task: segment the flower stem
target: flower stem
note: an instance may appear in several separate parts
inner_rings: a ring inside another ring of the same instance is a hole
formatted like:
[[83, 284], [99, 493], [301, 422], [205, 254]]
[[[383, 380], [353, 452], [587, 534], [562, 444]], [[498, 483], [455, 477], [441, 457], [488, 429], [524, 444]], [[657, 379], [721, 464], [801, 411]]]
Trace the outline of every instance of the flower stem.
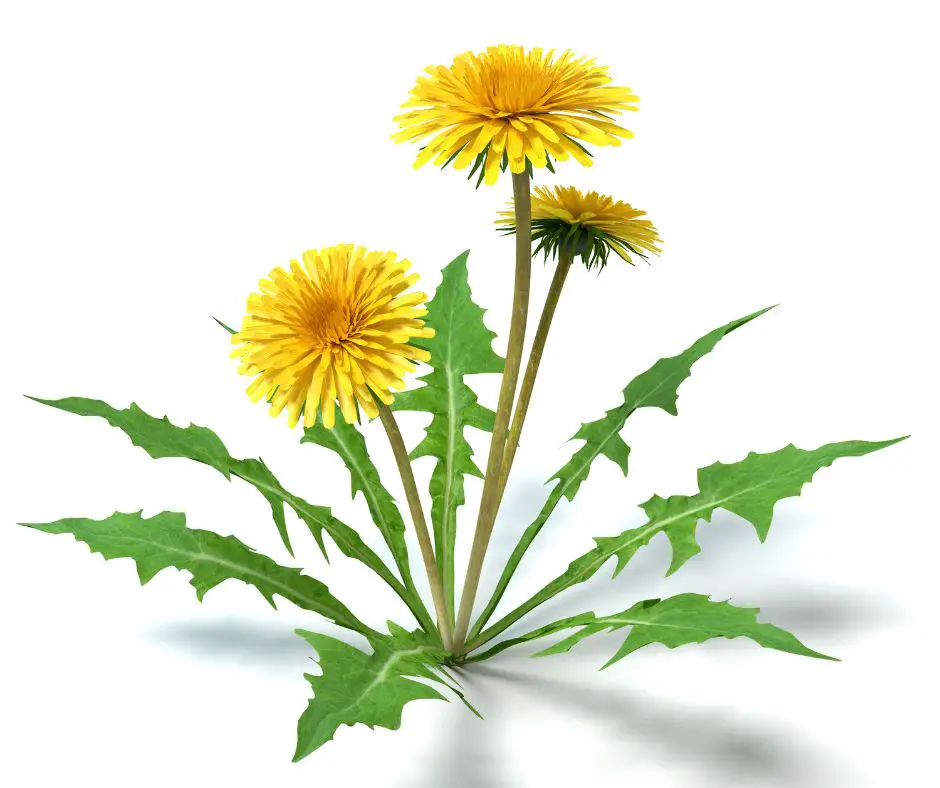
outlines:
[[568, 272], [573, 262], [573, 256], [569, 253], [560, 253], [556, 268], [541, 315], [530, 353], [508, 435], [502, 462], [500, 479], [499, 498], [502, 498], [517, 448], [550, 328]]
[[458, 655], [462, 653], [486, 552], [499, 507], [502, 464], [513, 401], [517, 385], [526, 328], [531, 274], [531, 201], [529, 176], [527, 172], [512, 174], [516, 233], [514, 297], [507, 352], [487, 464], [480, 508], [454, 633], [454, 652]]
[[[508, 435], [503, 458], [500, 481], [499, 498], [501, 502], [518, 444], [549, 331], [567, 275], [574, 257], [569, 253], [561, 253], [541, 315], [530, 353]], [[468, 640], [473, 640], [486, 624], [500, 601], [517, 566], [531, 539], [517, 546], [502, 573], [493, 594], [483, 611], [470, 630]], [[523, 539], [531, 532], [528, 528]]]
[[379, 415], [388, 436], [403, 484], [412, 519], [414, 524], [437, 615], [439, 631], [444, 648], [449, 651], [453, 646], [453, 637], [443, 589], [426, 521], [406, 448], [396, 421], [392, 412], [387, 405], [378, 401]]

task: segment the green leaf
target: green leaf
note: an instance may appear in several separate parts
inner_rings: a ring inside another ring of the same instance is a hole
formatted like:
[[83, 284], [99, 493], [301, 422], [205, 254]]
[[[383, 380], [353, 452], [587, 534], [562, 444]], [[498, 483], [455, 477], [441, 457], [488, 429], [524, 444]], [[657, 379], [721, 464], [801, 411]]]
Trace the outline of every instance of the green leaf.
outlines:
[[484, 652], [473, 653], [460, 664], [466, 664], [487, 659], [509, 648], [565, 630], [580, 626], [586, 626], [596, 620], [595, 613], [589, 612], [572, 616], [553, 622], [523, 635], [502, 641]]
[[[222, 441], [214, 432], [204, 427], [193, 425], [183, 428], [172, 424], [167, 417], [159, 419], [146, 413], [134, 402], [125, 410], [116, 409], [102, 401], [78, 397], [51, 400], [29, 397], [36, 402], [82, 416], [93, 416], [103, 418], [115, 427], [127, 434], [133, 444], [142, 448], [153, 458], [187, 458], [213, 467], [229, 479], [239, 461], [232, 458]], [[252, 476], [266, 481], [259, 489], [272, 506], [272, 514], [281, 539], [289, 553], [293, 555], [283, 510], [283, 503], [277, 504], [264, 489], [274, 477], [260, 460], [254, 460], [255, 466], [251, 468]]]
[[185, 514], [174, 512], [162, 512], [149, 519], [143, 518], [141, 513], [115, 513], [103, 520], [68, 518], [48, 523], [21, 523], [26, 527], [54, 534], [71, 534], [107, 559], [130, 558], [135, 561], [140, 582], [144, 585], [163, 569], [173, 567], [192, 573], [191, 581], [200, 602], [209, 590], [228, 579], [237, 579], [255, 587], [273, 607], [275, 595], [279, 595], [302, 608], [316, 612], [344, 627], [369, 636], [379, 634], [357, 619], [340, 601], [333, 597], [326, 585], [296, 569], [281, 566], [266, 556], [252, 550], [234, 536], [221, 536], [213, 532], [187, 528]]
[[437, 460], [429, 486], [432, 502], [431, 514], [438, 564], [450, 612], [454, 610], [454, 552], [457, 510], [464, 502], [464, 476], [483, 477], [472, 458], [472, 449], [463, 434], [466, 426], [492, 432], [494, 413], [478, 403], [476, 395], [464, 381], [465, 375], [502, 372], [503, 360], [491, 349], [495, 334], [486, 327], [483, 321], [484, 310], [473, 302], [467, 276], [467, 259], [470, 252], [464, 252], [444, 268], [442, 281], [432, 300], [428, 302], [426, 324], [436, 331], [434, 338], [415, 340], [417, 344], [430, 352], [432, 372], [421, 378], [422, 387], [396, 395], [392, 410], [428, 412], [433, 415], [425, 437], [411, 453], [412, 459], [430, 455]]
[[766, 538], [775, 504], [782, 499], [797, 496], [818, 470], [828, 466], [841, 457], [861, 456], [897, 443], [904, 437], [880, 442], [853, 441], [829, 444], [813, 450], [801, 450], [792, 445], [768, 454], [750, 454], [743, 460], [730, 464], [716, 463], [698, 471], [699, 493], [692, 496], [653, 497], [642, 506], [650, 520], [641, 527], [625, 531], [616, 537], [595, 537], [596, 547], [573, 561], [562, 574], [474, 639], [470, 646], [475, 648], [490, 640], [536, 607], [570, 587], [588, 580], [612, 557], [617, 557], [616, 576], [638, 550], [660, 532], [665, 532], [673, 548], [673, 559], [668, 574], [672, 573], [700, 549], [694, 535], [699, 519], [709, 520], [716, 509], [723, 509], [736, 513], [754, 525], [760, 539]]
[[400, 727], [403, 708], [408, 702], [423, 699], [447, 699], [435, 689], [411, 678], [428, 678], [444, 683], [430, 668], [446, 657], [445, 653], [428, 640], [414, 639], [400, 629], [393, 629], [391, 638], [370, 638], [374, 651], [370, 654], [328, 636], [302, 630], [296, 630], [317, 652], [322, 675], [305, 675], [315, 694], [299, 719], [295, 762], [309, 755], [331, 739], [340, 726], [359, 723], [396, 730]]
[[194, 425], [182, 428], [170, 423], [167, 417], [159, 419], [147, 414], [134, 403], [124, 410], [118, 410], [101, 401], [77, 397], [49, 400], [27, 397], [39, 403], [79, 415], [100, 417], [126, 433], [134, 445], [141, 447], [153, 458], [184, 457], [212, 466], [229, 479], [231, 458], [225, 446], [215, 433], [206, 428]]
[[380, 558], [361, 538], [357, 531], [333, 516], [329, 507], [314, 505], [286, 490], [259, 459], [233, 460], [231, 474], [251, 484], [269, 500], [276, 514], [279, 510], [283, 517], [283, 505], [288, 506], [304, 523], [317, 539], [323, 551], [322, 533], [326, 532], [344, 555], [364, 563], [401, 595], [404, 588]]
[[655, 599], [640, 602], [622, 613], [596, 618], [582, 627], [579, 631], [548, 648], [533, 655], [537, 657], [566, 652], [590, 635], [605, 631], [614, 631], [630, 626], [630, 632], [614, 655], [603, 667], [608, 667], [634, 651], [653, 643], [660, 643], [670, 648], [720, 637], [727, 638], [746, 637], [764, 647], [799, 655], [837, 661], [830, 657], [808, 648], [790, 633], [771, 624], [757, 622], [758, 608], [737, 608], [728, 602], [715, 602], [702, 595], [687, 593], [661, 600]]
[[305, 429], [301, 442], [314, 444], [327, 448], [341, 457], [350, 473], [351, 481], [351, 493], [354, 500], [357, 493], [362, 492], [375, 524], [379, 529], [395, 560], [407, 585], [412, 586], [405, 534], [405, 523], [392, 496], [382, 484], [378, 471], [368, 454], [364, 438], [354, 425], [339, 421], [332, 430], [319, 425]]
[[82, 398], [47, 400], [32, 398], [43, 404], [83, 416], [100, 416], [126, 433], [134, 444], [144, 448], [153, 458], [178, 457], [192, 459], [210, 465], [228, 477], [235, 476], [254, 486], [270, 504], [277, 529], [288, 551], [292, 553], [288, 536], [284, 506], [290, 507], [309, 529], [326, 556], [322, 533], [326, 532], [345, 555], [361, 562], [378, 574], [405, 602], [423, 625], [429, 621], [427, 614], [421, 617], [422, 604], [416, 604], [402, 584], [373, 550], [366, 545], [356, 531], [333, 516], [329, 507], [313, 505], [284, 489], [260, 459], [236, 459], [231, 457], [221, 440], [209, 429], [193, 426], [181, 429], [166, 418], [158, 419], [147, 414], [133, 403], [127, 410], [118, 410], [101, 401]]
[[213, 317], [212, 319], [221, 327], [225, 330], [231, 335], [237, 334], [237, 331], [228, 325], [217, 318]]
[[[767, 538], [776, 503], [786, 498], [799, 496], [804, 485], [810, 482], [817, 471], [832, 464], [836, 459], [864, 455], [897, 443], [905, 437], [881, 442], [852, 441], [828, 444], [813, 450], [803, 450], [791, 445], [767, 454], [750, 453], [744, 460], [729, 464], [717, 462], [698, 471], [699, 493], [693, 496], [674, 496], [664, 499], [656, 495], [641, 505], [656, 531], [663, 530], [670, 542], [674, 555], [666, 576], [673, 574], [691, 557], [700, 552], [695, 535], [697, 522], [701, 519], [709, 521], [715, 509], [723, 509], [738, 515], [753, 525], [761, 542]], [[600, 548], [615, 547], [618, 561], [614, 576], [619, 574], [644, 540], [649, 541], [645, 532], [651, 525], [627, 532], [611, 539], [603, 537], [596, 539]]]
[[563, 467], [551, 477], [549, 481], [559, 480], [560, 493], [571, 502], [588, 475], [593, 461], [600, 456], [605, 456], [619, 467], [626, 477], [628, 470], [629, 447], [619, 435], [628, 417], [643, 406], [659, 408], [672, 415], [677, 415], [678, 388], [691, 374], [691, 367], [714, 348], [728, 334], [774, 308], [768, 307], [722, 326], [708, 333], [679, 355], [659, 360], [649, 369], [630, 382], [623, 390], [623, 403], [607, 412], [603, 418], [582, 425], [572, 439], [584, 440], [583, 444]]
[[[419, 658], [412, 662], [413, 675], [438, 682], [452, 691], [474, 715], [482, 719], [482, 715], [468, 700], [460, 688], [459, 683], [447, 671], [444, 666], [452, 660], [452, 655], [442, 648], [437, 637], [421, 630], [408, 631], [391, 620], [386, 623], [389, 631], [387, 643], [397, 650], [404, 651], [420, 646], [424, 647]], [[375, 637], [369, 641], [375, 646]]]
[[412, 577], [405, 537], [405, 523], [393, 498], [382, 483], [377, 469], [368, 454], [365, 439], [354, 425], [347, 424], [341, 420], [331, 429], [326, 429], [321, 424], [305, 429], [301, 442], [315, 444], [331, 450], [341, 457], [350, 473], [352, 498], [362, 491], [374, 523], [380, 531], [392, 554], [410, 600], [409, 606], [427, 631], [434, 631], [435, 626], [420, 597]]
[[768, 307], [722, 326], [708, 333], [677, 356], [661, 359], [623, 388], [623, 403], [607, 412], [603, 418], [582, 425], [572, 439], [585, 441], [565, 465], [548, 480], [558, 482], [552, 489], [538, 516], [525, 530], [505, 566], [490, 600], [470, 632], [471, 639], [480, 632], [493, 614], [523, 557], [562, 499], [573, 500], [583, 482], [587, 478], [594, 460], [601, 456], [613, 461], [627, 476], [630, 448], [619, 435], [628, 419], [636, 410], [645, 407], [655, 407], [677, 416], [678, 387], [691, 375], [691, 367], [714, 348], [725, 336], [773, 308]]

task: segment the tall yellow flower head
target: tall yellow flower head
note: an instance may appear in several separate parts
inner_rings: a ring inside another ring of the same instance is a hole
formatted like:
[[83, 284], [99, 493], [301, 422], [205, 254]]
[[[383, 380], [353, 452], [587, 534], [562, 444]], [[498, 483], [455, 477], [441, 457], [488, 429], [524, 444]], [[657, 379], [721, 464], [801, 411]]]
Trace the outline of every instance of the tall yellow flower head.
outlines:
[[[646, 259], [644, 252], [659, 254], [661, 241], [654, 225], [644, 217], [646, 213], [613, 198], [593, 191], [585, 194], [573, 187], [556, 186], [553, 190], [542, 186], [534, 189], [531, 199], [532, 239], [538, 242], [533, 254], [542, 251], [545, 256], [562, 253], [575, 257], [580, 256], [589, 269], [597, 264], [604, 267], [610, 250], [632, 265], [632, 254]], [[510, 201], [510, 209], [500, 213], [497, 223], [503, 231], [510, 234], [515, 232], [515, 218]]]
[[425, 293], [407, 291], [419, 277], [406, 274], [411, 262], [398, 259], [394, 252], [371, 252], [348, 244], [304, 252], [301, 263], [292, 259], [289, 270], [277, 267], [259, 285], [260, 292], [250, 295], [241, 330], [232, 336], [232, 342], [241, 346], [231, 354], [242, 361], [239, 372], [257, 377], [247, 389], [253, 400], [268, 399], [273, 417], [287, 409], [291, 428], [303, 417], [304, 427], [313, 427], [319, 409], [324, 427], [334, 427], [336, 400], [347, 424], [357, 421], [359, 406], [371, 419], [379, 414], [374, 397], [389, 405], [394, 399], [391, 391], [404, 389], [404, 375], [415, 370], [415, 361], [429, 361], [430, 353], [409, 343], [412, 339], [434, 337], [434, 331], [423, 324]]
[[633, 137], [631, 132], [613, 123], [610, 116], [637, 109], [638, 98], [629, 88], [611, 86], [606, 67], [598, 66], [593, 59], [577, 58], [568, 50], [555, 58], [555, 52], [499, 44], [480, 54], [466, 53], [456, 57], [451, 66], [428, 66], [411, 92], [411, 97], [402, 107], [410, 110], [395, 118], [402, 130], [392, 137], [397, 142], [431, 137], [417, 156], [416, 169], [434, 158], [437, 166], [452, 162], [457, 170], [474, 163], [470, 178], [477, 170], [488, 185], [496, 183], [501, 168], [519, 174], [533, 166], [552, 168], [551, 159], [564, 160], [573, 157], [586, 167], [591, 165], [590, 155], [581, 143], [619, 146], [621, 138]]

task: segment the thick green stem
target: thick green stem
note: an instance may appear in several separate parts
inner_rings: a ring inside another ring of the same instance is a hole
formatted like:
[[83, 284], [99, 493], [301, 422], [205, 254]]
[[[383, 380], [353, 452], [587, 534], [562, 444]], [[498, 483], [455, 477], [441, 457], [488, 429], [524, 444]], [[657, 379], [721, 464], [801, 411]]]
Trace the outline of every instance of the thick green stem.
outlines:
[[481, 501], [471, 553], [456, 622], [454, 650], [457, 655], [462, 654], [486, 552], [499, 507], [503, 456], [506, 444], [510, 417], [520, 369], [527, 317], [531, 276], [531, 202], [529, 176], [527, 172], [512, 175], [515, 218], [516, 261], [513, 306], [507, 352], [487, 464]]
[[453, 645], [453, 637], [441, 579], [437, 566], [429, 532], [406, 448], [396, 421], [390, 409], [384, 403], [378, 402], [379, 415], [388, 436], [403, 484], [412, 519], [418, 540], [434, 603], [438, 621], [438, 626], [444, 648], [451, 651]]

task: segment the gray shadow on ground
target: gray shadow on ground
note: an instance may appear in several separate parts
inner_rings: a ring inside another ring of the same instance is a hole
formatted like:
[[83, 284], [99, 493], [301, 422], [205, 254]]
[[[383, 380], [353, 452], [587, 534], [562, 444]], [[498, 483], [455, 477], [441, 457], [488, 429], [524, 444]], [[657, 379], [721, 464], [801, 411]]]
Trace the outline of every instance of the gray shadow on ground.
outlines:
[[579, 684], [541, 678], [526, 672], [476, 665], [473, 671], [479, 675], [529, 689], [542, 704], [564, 707], [580, 717], [592, 719], [607, 729], [611, 749], [607, 755], [610, 763], [622, 763], [624, 780], [629, 780], [635, 757], [623, 759], [622, 743], [627, 739], [649, 745], [649, 756], [658, 767], [700, 775], [700, 781], [688, 785], [725, 787], [753, 779], [783, 788], [825, 788], [852, 783], [851, 776], [843, 773], [831, 756], [800, 736], [798, 731], [768, 723], [755, 716], [744, 717], [725, 709], [694, 709], [643, 693], [618, 687], [602, 691]]
[[[637, 552], [622, 573], [611, 578], [616, 563], [613, 557], [587, 582], [573, 586], [541, 606], [524, 627], [513, 626], [509, 634], [517, 634], [553, 620], [584, 611], [593, 611], [602, 614], [616, 612], [643, 598], [669, 596], [691, 589], [708, 588], [710, 578], [736, 578], [731, 600], [734, 604], [761, 608], [761, 619], [810, 635], [821, 633], [842, 637], [893, 626], [903, 621], [903, 613], [895, 602], [876, 597], [865, 590], [826, 587], [821, 580], [819, 589], [809, 586], [804, 581], [788, 586], [784, 578], [771, 584], [764, 578], [784, 576], [792, 571], [792, 562], [802, 549], [812, 549], [811, 530], [820, 525], [800, 518], [777, 518], [772, 529], [775, 541], [772, 546], [760, 544], [751, 525], [730, 513], [718, 512], [711, 523], [699, 522], [696, 536], [703, 551], [686, 563], [672, 579], [664, 577], [673, 553], [664, 534], [657, 534], [649, 544]], [[525, 558], [537, 561], [538, 541]], [[508, 611], [504, 605], [490, 623]]]
[[825, 634], [841, 639], [858, 634], [892, 627], [903, 623], [905, 619], [903, 612], [892, 602], [863, 590], [856, 589], [793, 587], [774, 587], [755, 590], [754, 594], [761, 611], [760, 618], [787, 629], [807, 635]]
[[[611, 764], [623, 761], [617, 748], [626, 740], [649, 744], [650, 758], [663, 767], [701, 775], [701, 781], [691, 786], [727, 786], [753, 778], [784, 788], [824, 788], [852, 783], [827, 754], [800, 737], [798, 732], [723, 709], [695, 709], [620, 686], [601, 691], [575, 682], [542, 678], [527, 671], [476, 664], [457, 675], [468, 697], [488, 718], [482, 722], [456, 701], [448, 722], [431, 732], [433, 758], [416, 763], [414, 772], [400, 783], [401, 788], [440, 788], [440, 774], [459, 775], [460, 788], [506, 788], [514, 783], [502, 768], [507, 759], [501, 748], [507, 737], [500, 734], [499, 706], [504, 700], [499, 685], [506, 681], [531, 692], [548, 707], [563, 707], [582, 718], [592, 719], [607, 729]], [[218, 659], [264, 669], [308, 670], [312, 650], [289, 626], [229, 618], [210, 622], [191, 621], [173, 622], [149, 629], [148, 637], [160, 645], [203, 658]], [[831, 597], [809, 591], [796, 593], [791, 589], [767, 600], [766, 608], [780, 625], [808, 629], [814, 625], [829, 632], [835, 627], [867, 626], [871, 607], [865, 597], [848, 593]], [[594, 665], [597, 659], [605, 660], [615, 651], [618, 633], [589, 639], [566, 659], [581, 659]], [[630, 763], [623, 762], [624, 779], [630, 779]]]
[[[551, 485], [546, 485], [544, 480], [531, 476], [513, 479], [507, 486], [505, 495], [500, 507], [497, 523], [493, 530], [487, 554], [487, 558], [492, 558], [494, 564], [502, 566], [515, 547], [519, 538], [525, 529], [537, 516], [551, 489]], [[535, 542], [532, 550], [540, 543]]]
[[295, 633], [289, 624], [266, 624], [258, 621], [225, 618], [213, 621], [197, 621], [189, 620], [165, 623], [151, 628], [146, 632], [147, 639], [165, 647], [194, 656], [265, 669], [278, 668], [308, 670], [313, 652], [311, 646]]
[[[508, 737], [500, 735], [500, 725], [495, 714], [488, 713], [490, 709], [495, 710], [499, 700], [496, 688], [490, 678], [461, 670], [457, 678], [468, 698], [488, 719], [480, 720], [455, 699], [447, 724], [435, 730], [430, 748], [434, 755], [430, 758], [416, 762], [414, 773], [389, 788], [442, 788], [449, 785], [455, 788], [514, 788], [519, 782], [511, 780], [503, 768], [508, 760], [503, 748]], [[442, 783], [442, 774], [447, 776]]]
[[[152, 643], [203, 659], [218, 660], [264, 670], [275, 669], [296, 672], [309, 671], [314, 653], [310, 645], [295, 633], [290, 625], [226, 618], [215, 621], [198, 621], [188, 620], [167, 623], [147, 629], [145, 635]], [[499, 756], [500, 744], [495, 721], [477, 719], [457, 698], [451, 698], [453, 707], [448, 723], [429, 732], [435, 738], [433, 760], [415, 761], [415, 772], [393, 788], [441, 788], [440, 775], [459, 775], [459, 781], [452, 783], [457, 788], [508, 788], [513, 784], [501, 775], [498, 767], [505, 760]], [[470, 701], [477, 707], [495, 705], [498, 699], [488, 679], [461, 670], [458, 679]], [[330, 631], [330, 635], [362, 648], [363, 644], [355, 634]]]

